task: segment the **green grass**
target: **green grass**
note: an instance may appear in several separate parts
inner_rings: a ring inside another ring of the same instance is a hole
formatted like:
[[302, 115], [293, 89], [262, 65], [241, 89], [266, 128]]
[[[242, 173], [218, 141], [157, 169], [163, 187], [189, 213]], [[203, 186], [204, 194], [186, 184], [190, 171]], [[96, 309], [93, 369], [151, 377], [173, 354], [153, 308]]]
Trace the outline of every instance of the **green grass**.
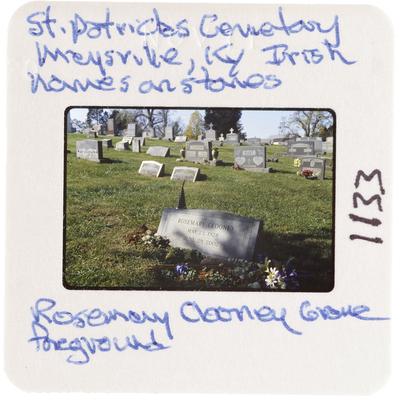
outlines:
[[[175, 165], [193, 166], [193, 163], [176, 162], [182, 145], [158, 140], [146, 140], [146, 144], [141, 153], [104, 149], [104, 156], [111, 162], [99, 164], [75, 158], [75, 142], [85, 137], [77, 134], [69, 134], [67, 140], [66, 183], [66, 241], [64, 279], [68, 287], [114, 287], [159, 288], [160, 284], [151, 267], [155, 264], [151, 256], [143, 257], [143, 253], [127, 241], [127, 237], [143, 224], [156, 230], [163, 209], [176, 206], [182, 182], [170, 181], [170, 175]], [[262, 247], [270, 258], [284, 261], [291, 257], [296, 257], [296, 266], [305, 278], [301, 286], [303, 290], [328, 290], [332, 286], [333, 270], [331, 257], [332, 233], [332, 209], [333, 189], [332, 170], [328, 168], [326, 180], [307, 180], [296, 175], [296, 169], [291, 158], [279, 157], [279, 163], [268, 163], [277, 171], [272, 174], [233, 170], [233, 147], [227, 146], [220, 148], [219, 158], [227, 164], [216, 167], [196, 164], [207, 179], [198, 182], [185, 184], [186, 203], [188, 208], [216, 209], [263, 220]], [[140, 176], [138, 170], [142, 160], [155, 160], [165, 163], [166, 176], [159, 178]], [[171, 158], [151, 157], [145, 153], [149, 145], [165, 145], [171, 147]], [[282, 146], [268, 146], [268, 157], [279, 155], [285, 150]], [[113, 145], [121, 139], [113, 138]]]

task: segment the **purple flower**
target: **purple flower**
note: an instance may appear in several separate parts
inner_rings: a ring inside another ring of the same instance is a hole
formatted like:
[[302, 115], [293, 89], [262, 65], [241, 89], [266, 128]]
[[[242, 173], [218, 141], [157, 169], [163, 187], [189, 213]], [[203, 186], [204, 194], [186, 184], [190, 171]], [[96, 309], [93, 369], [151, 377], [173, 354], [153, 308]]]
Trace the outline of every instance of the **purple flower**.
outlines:
[[175, 270], [176, 268], [176, 272], [178, 275], [182, 275], [187, 273], [189, 269], [189, 267], [187, 263], [183, 263], [185, 264], [180, 264], [176, 265]]

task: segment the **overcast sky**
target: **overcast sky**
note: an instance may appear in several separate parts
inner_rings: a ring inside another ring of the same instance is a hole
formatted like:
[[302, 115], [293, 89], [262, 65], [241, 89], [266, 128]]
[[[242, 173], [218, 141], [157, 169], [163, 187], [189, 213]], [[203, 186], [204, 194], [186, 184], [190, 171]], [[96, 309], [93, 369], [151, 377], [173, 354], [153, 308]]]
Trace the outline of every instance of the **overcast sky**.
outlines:
[[[279, 135], [279, 126], [280, 122], [283, 117], [287, 117], [294, 111], [250, 110], [243, 110], [242, 115], [241, 122], [248, 137], [254, 137], [265, 138]], [[194, 110], [173, 110], [173, 117], [175, 119], [180, 118], [185, 126], [188, 123], [190, 116]], [[71, 109], [70, 112], [71, 119], [86, 120], [87, 108], [80, 108], [78, 109]], [[202, 115], [204, 115], [204, 110], [199, 110]]]

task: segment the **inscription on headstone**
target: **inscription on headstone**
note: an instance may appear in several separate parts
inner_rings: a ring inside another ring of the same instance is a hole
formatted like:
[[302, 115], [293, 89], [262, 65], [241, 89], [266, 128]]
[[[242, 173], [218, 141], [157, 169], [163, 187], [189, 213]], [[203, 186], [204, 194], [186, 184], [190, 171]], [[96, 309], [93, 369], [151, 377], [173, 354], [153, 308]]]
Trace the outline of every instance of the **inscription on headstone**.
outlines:
[[182, 166], [175, 166], [173, 170], [171, 177], [171, 180], [177, 180], [190, 181], [195, 182], [199, 176], [200, 172], [199, 168]]
[[205, 255], [224, 258], [238, 258], [248, 260], [253, 259], [257, 239], [261, 224], [259, 220], [245, 217], [221, 211], [201, 209], [164, 209], [161, 218], [157, 233], [160, 235], [169, 239], [172, 246], [182, 248], [198, 250]]
[[170, 154], [170, 149], [169, 147], [159, 146], [153, 146], [149, 147], [146, 153], [152, 156], [164, 157], [168, 157]]
[[266, 148], [263, 146], [250, 146], [242, 147], [238, 146], [234, 148], [234, 161], [237, 166], [246, 170], [253, 171], [263, 171], [266, 167]]
[[101, 141], [93, 140], [85, 140], [81, 141], [76, 141], [76, 158], [84, 159], [97, 162], [101, 162], [103, 158], [103, 146]]
[[311, 170], [313, 173], [315, 175], [321, 180], [325, 179], [326, 159], [318, 158], [314, 157], [316, 158], [302, 158], [300, 168], [302, 173], [305, 170]]
[[201, 163], [212, 160], [212, 142], [204, 140], [206, 141], [188, 141], [186, 145], [185, 159], [188, 161]]
[[164, 175], [164, 164], [156, 162], [157, 161], [142, 161], [141, 165], [139, 169], [139, 174], [143, 175], [156, 177], [160, 177]]

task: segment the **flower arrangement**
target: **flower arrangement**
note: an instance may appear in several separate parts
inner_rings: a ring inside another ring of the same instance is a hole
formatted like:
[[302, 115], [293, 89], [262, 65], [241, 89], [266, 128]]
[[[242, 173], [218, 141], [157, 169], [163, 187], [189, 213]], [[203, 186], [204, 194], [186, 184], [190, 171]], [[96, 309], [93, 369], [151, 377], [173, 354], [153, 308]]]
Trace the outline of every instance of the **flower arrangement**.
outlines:
[[168, 246], [169, 244], [169, 240], [161, 236], [149, 229], [148, 228], [141, 239], [142, 243], [146, 245], [149, 245], [160, 248], [164, 248]]
[[265, 269], [265, 284], [267, 288], [272, 289], [283, 289], [281, 290], [290, 289], [295, 289], [299, 287], [298, 277], [297, 273], [292, 264], [292, 259], [289, 259], [286, 265], [281, 267], [280, 269], [272, 266], [272, 261], [267, 259]]

